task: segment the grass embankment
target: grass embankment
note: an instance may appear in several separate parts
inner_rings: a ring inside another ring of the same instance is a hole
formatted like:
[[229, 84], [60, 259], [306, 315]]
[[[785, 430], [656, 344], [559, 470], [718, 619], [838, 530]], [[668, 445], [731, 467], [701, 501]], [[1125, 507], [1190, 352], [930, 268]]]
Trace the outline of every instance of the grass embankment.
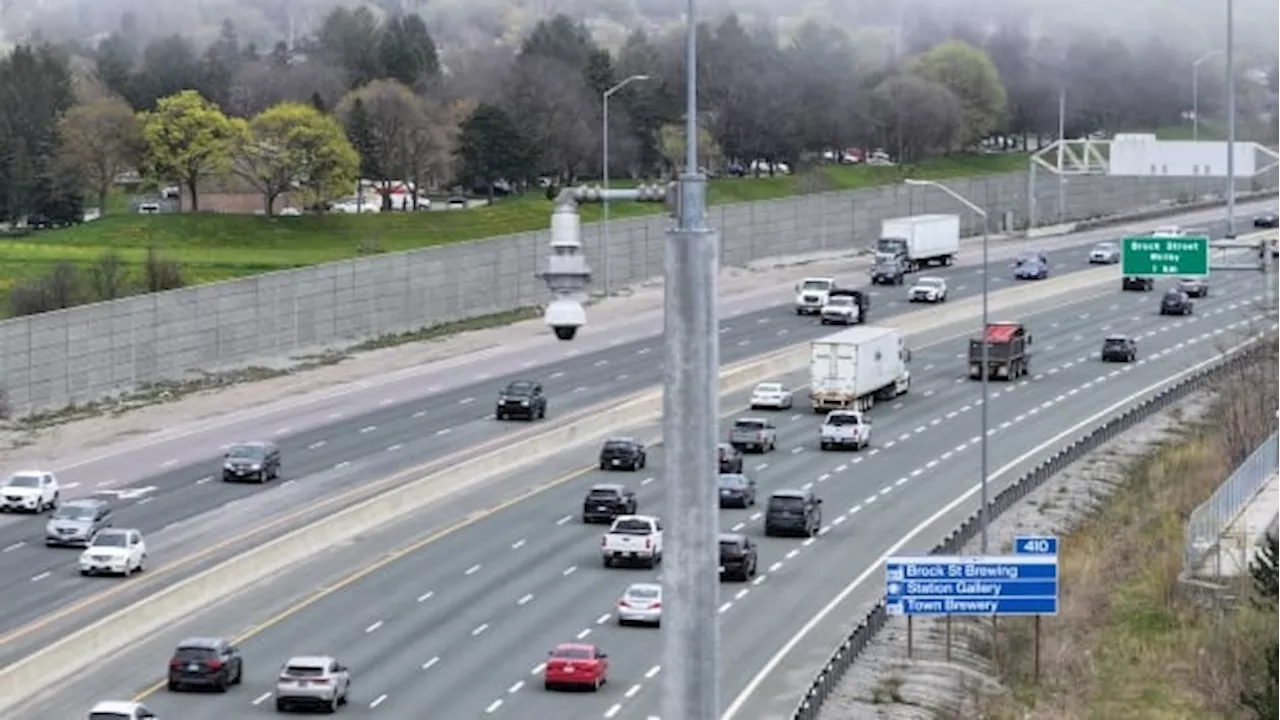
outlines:
[[[1267, 670], [1258, 662], [1277, 635], [1276, 610], [1258, 610], [1245, 601], [1232, 613], [1206, 609], [1177, 591], [1186, 516], [1231, 472], [1220, 422], [1216, 424], [1189, 429], [1176, 443], [1167, 445], [1130, 470], [1130, 479], [1089, 519], [1063, 539], [1060, 569], [1062, 593], [1060, 616], [1043, 621], [1041, 683], [1033, 684], [1034, 641], [1032, 620], [1001, 621], [997, 635], [999, 670], [1012, 693], [995, 699], [985, 717], [998, 720], [1033, 717], [1042, 720], [1202, 720], [1257, 717], [1241, 706], [1241, 692], [1256, 686]], [[1242, 579], [1241, 596], [1250, 596], [1247, 577]]]
[[[550, 205], [541, 191], [522, 196], [501, 201], [490, 207], [454, 211], [266, 218], [252, 215], [193, 214], [142, 215], [118, 214], [72, 228], [0, 241], [0, 292], [6, 291], [17, 279], [43, 276], [60, 261], [87, 268], [108, 250], [116, 251], [136, 276], [149, 248], [156, 248], [164, 258], [181, 264], [187, 284], [204, 283], [352, 258], [374, 253], [392, 252], [547, 228]], [[1019, 154], [959, 156], [932, 159], [912, 168], [828, 166], [799, 176], [716, 179], [709, 184], [712, 205], [780, 198], [807, 192], [845, 190], [896, 183], [906, 176], [937, 179], [1008, 172], [1027, 169], [1027, 156]], [[610, 214], [617, 219], [663, 211], [655, 204], [613, 203]], [[583, 207], [584, 222], [599, 220], [600, 207], [592, 205]]]

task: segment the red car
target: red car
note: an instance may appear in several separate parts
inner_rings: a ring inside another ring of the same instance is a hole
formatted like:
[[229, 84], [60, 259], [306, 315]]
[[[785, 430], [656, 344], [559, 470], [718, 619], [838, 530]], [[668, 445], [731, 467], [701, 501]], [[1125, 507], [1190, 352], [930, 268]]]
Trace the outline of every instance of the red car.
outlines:
[[549, 690], [572, 687], [582, 688], [586, 687], [596, 691], [607, 682], [608, 665], [607, 654], [592, 644], [564, 643], [559, 645], [549, 653], [544, 672], [545, 687]]

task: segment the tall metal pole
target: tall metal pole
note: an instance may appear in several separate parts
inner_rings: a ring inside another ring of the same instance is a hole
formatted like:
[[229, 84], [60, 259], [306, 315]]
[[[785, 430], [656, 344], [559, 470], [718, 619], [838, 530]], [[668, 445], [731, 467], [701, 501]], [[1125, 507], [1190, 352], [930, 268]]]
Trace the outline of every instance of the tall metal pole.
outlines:
[[1058, 224], [1065, 222], [1065, 196], [1066, 181], [1063, 171], [1063, 161], [1065, 138], [1065, 85], [1059, 88], [1058, 109], [1058, 143], [1057, 158], [1058, 192]]
[[665, 604], [661, 713], [663, 720], [708, 720], [719, 717], [718, 533], [719, 525], [715, 451], [718, 433], [718, 315], [716, 306], [718, 238], [706, 225], [706, 179], [698, 169], [697, 58], [697, 0], [688, 0], [686, 50], [686, 163], [678, 186], [679, 224], [665, 236], [665, 338], [663, 435], [668, 459], [665, 470], [666, 556], [663, 573]]
[[1235, 159], [1234, 155], [1236, 131], [1236, 80], [1234, 70], [1234, 0], [1227, 0], [1226, 39], [1227, 116], [1227, 174], [1228, 178], [1227, 197], [1227, 227], [1226, 238], [1236, 238], [1235, 221], [1235, 196], [1236, 192]]
[[[649, 79], [649, 75], [633, 75], [616, 84], [602, 93], [602, 188], [609, 191], [609, 132], [610, 128], [609, 117], [609, 100], [613, 95], [632, 82]], [[611, 241], [610, 228], [610, 209], [609, 194], [606, 192], [602, 201], [602, 229], [601, 253], [603, 293], [608, 296], [611, 291], [611, 267], [609, 258]]]
[[1192, 64], [1192, 107], [1193, 121], [1193, 141], [1198, 141], [1199, 134], [1199, 125], [1198, 78], [1200, 66], [1208, 60], [1224, 53], [1220, 50], [1214, 50], [1206, 53], [1195, 60]]
[[[609, 296], [611, 292], [610, 281], [610, 246], [611, 242], [610, 225], [610, 203], [607, 199], [602, 201], [601, 252], [602, 278], [602, 288], [605, 296]], [[607, 191], [610, 187], [609, 166], [609, 100], [611, 96], [611, 91], [606, 91], [602, 96], [603, 109], [602, 114], [602, 188]]]
[[988, 453], [989, 417], [989, 345], [986, 338], [986, 329], [989, 323], [989, 216], [987, 211], [947, 186], [935, 181], [908, 179], [904, 183], [910, 185], [934, 187], [940, 190], [982, 218], [983, 227], [982, 254], [982, 292], [981, 330], [982, 348], [981, 352], [980, 471], [980, 501], [979, 520], [981, 536], [981, 554], [986, 555], [988, 551], [988, 527], [989, 523], [988, 496], [989, 457]]

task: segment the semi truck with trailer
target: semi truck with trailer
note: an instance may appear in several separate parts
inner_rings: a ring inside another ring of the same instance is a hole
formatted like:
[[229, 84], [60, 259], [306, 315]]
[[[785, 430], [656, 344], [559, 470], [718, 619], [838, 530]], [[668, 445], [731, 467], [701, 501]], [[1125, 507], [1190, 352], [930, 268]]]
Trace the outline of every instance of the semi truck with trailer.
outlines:
[[910, 353], [900, 332], [893, 328], [869, 326], [857, 326], [814, 341], [811, 346], [810, 400], [814, 412], [823, 413], [839, 409], [867, 411], [878, 401], [889, 400], [908, 392], [910, 383], [909, 361]]
[[877, 256], [891, 257], [896, 256], [901, 258], [908, 272], [933, 265], [950, 266], [959, 250], [960, 236], [960, 220], [957, 214], [927, 214], [886, 219], [882, 221], [881, 233], [876, 245]]

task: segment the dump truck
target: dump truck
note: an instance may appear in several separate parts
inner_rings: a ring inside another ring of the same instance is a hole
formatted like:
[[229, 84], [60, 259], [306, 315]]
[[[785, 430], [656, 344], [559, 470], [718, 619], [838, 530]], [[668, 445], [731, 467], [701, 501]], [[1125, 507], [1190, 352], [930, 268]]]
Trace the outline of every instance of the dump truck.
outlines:
[[867, 410], [878, 400], [889, 400], [909, 391], [910, 375], [907, 366], [911, 357], [901, 333], [891, 327], [859, 326], [811, 342], [810, 400], [815, 413], [823, 413], [838, 409]]
[[987, 348], [987, 361], [986, 376], [992, 379], [1011, 380], [1028, 375], [1031, 355], [1032, 336], [1020, 322], [992, 322], [987, 325], [982, 338], [971, 338], [969, 345], [969, 378], [974, 379], [981, 379], [984, 375], [982, 360], [984, 343]]

